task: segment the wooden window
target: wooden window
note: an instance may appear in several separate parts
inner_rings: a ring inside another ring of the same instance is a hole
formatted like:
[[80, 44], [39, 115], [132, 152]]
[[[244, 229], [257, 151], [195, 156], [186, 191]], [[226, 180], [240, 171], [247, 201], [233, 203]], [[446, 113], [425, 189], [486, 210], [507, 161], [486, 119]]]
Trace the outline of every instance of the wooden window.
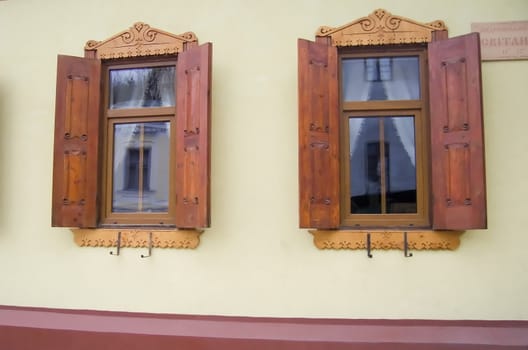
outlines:
[[[87, 42], [85, 58], [65, 56], [58, 57], [52, 217], [52, 226], [86, 228], [121, 226], [149, 226], [187, 228], [209, 227], [210, 126], [211, 44], [197, 45], [196, 37], [191, 33], [179, 36], [156, 30], [142, 23], [137, 23], [129, 30], [102, 42]], [[125, 47], [136, 43], [129, 36], [142, 36], [146, 41], [136, 47]]]
[[[328, 229], [347, 228], [402, 228], [417, 227], [444, 230], [460, 230], [486, 227], [485, 185], [479, 39], [476, 33], [447, 40], [446, 29], [409, 21], [401, 35], [392, 23], [389, 40], [375, 31], [384, 26], [359, 26], [364, 18], [335, 29], [321, 27], [316, 43], [299, 39], [299, 150], [300, 226], [306, 228]], [[378, 10], [368, 20], [380, 21], [389, 16], [382, 10]], [[401, 70], [405, 70], [412, 81], [401, 81]], [[353, 29], [358, 28], [362, 35], [356, 42]], [[399, 34], [405, 44], [393, 45]], [[414, 30], [421, 34], [404, 37]], [[424, 39], [416, 43], [416, 37]]]
[[429, 182], [426, 152], [424, 150], [429, 141], [425, 120], [427, 120], [426, 57], [425, 49], [418, 47], [413, 48], [395, 48], [389, 52], [371, 49], [348, 53], [344, 50], [339, 56], [340, 99], [341, 119], [340, 123], [341, 137], [340, 143], [341, 155], [341, 225], [349, 227], [380, 226], [425, 227], [429, 226], [428, 209], [428, 199], [426, 187]]
[[100, 224], [105, 225], [141, 224], [160, 225], [173, 224], [175, 214], [175, 177], [174, 173], [176, 158], [174, 153], [175, 147], [174, 135], [178, 135], [175, 125], [176, 108], [175, 95], [177, 61], [172, 59], [156, 62], [149, 58], [149, 62], [133, 63], [129, 62], [118, 64], [112, 61], [108, 64], [104, 64], [104, 86], [105, 98], [103, 103], [104, 141], [104, 165], [101, 216]]

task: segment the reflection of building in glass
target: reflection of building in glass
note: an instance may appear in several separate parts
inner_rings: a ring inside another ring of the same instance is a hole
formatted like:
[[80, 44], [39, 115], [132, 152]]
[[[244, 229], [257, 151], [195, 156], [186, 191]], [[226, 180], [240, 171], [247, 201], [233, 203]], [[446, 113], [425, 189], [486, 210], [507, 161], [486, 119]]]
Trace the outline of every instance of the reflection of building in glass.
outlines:
[[145, 123], [114, 124], [113, 194], [112, 211], [117, 212], [166, 212], [168, 208], [169, 174], [169, 122], [149, 122]]
[[412, 117], [402, 116], [400, 117], [385, 117], [351, 118], [350, 123], [356, 123], [357, 134], [350, 135], [350, 181], [351, 209], [353, 213], [416, 213], [416, 177], [414, 127]]
[[[414, 115], [379, 116], [375, 113], [361, 117], [349, 117], [349, 126], [350, 168], [349, 174], [351, 214], [417, 213], [416, 153], [415, 124]], [[415, 56], [347, 58], [342, 61], [343, 77], [343, 84], [342, 88], [344, 101], [395, 101], [416, 100], [420, 98], [419, 58]]]
[[174, 88], [175, 66], [167, 67], [153, 67], [122, 69], [115, 69], [110, 71], [110, 108], [113, 109], [174, 106], [175, 102]]
[[[146, 148], [145, 149], [129, 148], [127, 152], [125, 179], [124, 181], [126, 185], [124, 190], [133, 190], [138, 191], [141, 189], [148, 191], [150, 187], [149, 181], [150, 169], [150, 149]], [[140, 171], [142, 176], [138, 175]], [[141, 186], [139, 185], [141, 180]]]

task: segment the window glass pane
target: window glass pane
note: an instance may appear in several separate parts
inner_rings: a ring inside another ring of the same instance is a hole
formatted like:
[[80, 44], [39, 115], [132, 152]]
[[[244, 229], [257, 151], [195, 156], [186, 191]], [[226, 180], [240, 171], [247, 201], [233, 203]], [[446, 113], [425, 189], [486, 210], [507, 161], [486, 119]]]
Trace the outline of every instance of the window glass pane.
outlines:
[[350, 189], [351, 213], [358, 214], [417, 213], [416, 181], [416, 169], [414, 116], [401, 116], [393, 117], [349, 117], [349, 135]]
[[175, 73], [175, 66], [167, 67], [139, 68], [110, 70], [110, 85], [109, 108], [114, 109], [152, 107], [169, 107], [175, 105], [174, 81]]
[[387, 213], [417, 213], [416, 192], [416, 167], [414, 117], [385, 117], [384, 120], [385, 142], [389, 144], [387, 175], [388, 182], [386, 186], [387, 201]]
[[169, 172], [169, 135], [170, 122], [147, 122], [145, 123], [130, 123], [114, 124], [112, 207], [112, 212], [168, 212]]
[[354, 58], [347, 58], [342, 60], [342, 93], [344, 101], [392, 100], [413, 100], [420, 99], [420, 83], [419, 60], [418, 56], [401, 57], [396, 57]]
[[373, 117], [368, 118], [349, 118], [350, 136], [350, 180], [351, 202], [351, 213], [359, 214], [370, 213], [381, 213], [381, 184], [378, 167], [379, 155], [379, 118]]

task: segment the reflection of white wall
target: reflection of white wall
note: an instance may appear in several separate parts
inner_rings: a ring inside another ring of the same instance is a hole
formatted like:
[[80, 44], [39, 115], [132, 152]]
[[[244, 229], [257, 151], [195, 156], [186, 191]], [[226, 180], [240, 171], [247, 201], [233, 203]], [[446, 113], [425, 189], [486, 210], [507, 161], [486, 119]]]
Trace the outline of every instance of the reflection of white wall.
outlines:
[[[137, 207], [138, 195], [131, 195], [133, 191], [127, 188], [127, 180], [129, 176], [129, 160], [127, 159], [129, 149], [139, 149], [142, 147], [150, 150], [150, 165], [148, 169], [148, 186], [149, 190], [143, 192], [143, 206], [146, 208], [166, 208], [168, 204], [169, 178], [169, 149], [170, 145], [169, 134], [169, 122], [163, 123], [156, 122], [151, 124], [145, 123], [146, 127], [143, 136], [143, 143], [141, 143], [141, 132], [137, 123], [123, 124], [115, 125], [114, 143], [113, 203], [115, 207], [132, 209]], [[138, 167], [137, 171], [142, 171], [141, 167]], [[126, 194], [120, 192], [126, 191], [130, 193]]]
[[134, 137], [134, 132], [137, 124], [128, 123], [130, 124], [117, 124], [114, 128], [114, 145], [113, 164], [114, 168], [113, 185], [113, 192], [124, 190], [125, 186], [125, 175], [127, 164], [127, 153], [129, 148], [139, 148], [139, 141], [137, 137]]
[[346, 59], [342, 61], [342, 88], [341, 90], [343, 101], [364, 101], [368, 100], [369, 93], [371, 82], [366, 80], [365, 62], [364, 59]]
[[168, 131], [167, 133], [158, 133], [154, 135], [152, 139], [146, 140], [145, 142], [151, 149], [150, 183], [150, 190], [154, 192], [155, 198], [158, 200], [168, 200], [169, 182], [169, 148], [170, 144]]

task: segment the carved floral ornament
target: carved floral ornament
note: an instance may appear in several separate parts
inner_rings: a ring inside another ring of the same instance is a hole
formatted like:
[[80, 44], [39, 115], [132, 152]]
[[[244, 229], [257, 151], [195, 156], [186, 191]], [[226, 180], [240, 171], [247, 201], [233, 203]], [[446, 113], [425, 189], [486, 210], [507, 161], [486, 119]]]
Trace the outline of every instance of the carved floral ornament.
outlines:
[[378, 9], [366, 17], [363, 17], [345, 25], [335, 28], [324, 26], [320, 27], [316, 33], [316, 37], [329, 37], [333, 46], [353, 46], [374, 45], [397, 44], [425, 43], [432, 41], [432, 33], [436, 31], [448, 31], [443, 21], [439, 20], [428, 23], [421, 23], [404, 17], [393, 15], [389, 12], [383, 9]]
[[187, 44], [195, 45], [199, 42], [196, 36], [193, 32], [187, 32], [180, 35], [172, 34], [152, 27], [142, 22], [135, 22], [132, 27], [113, 36], [103, 41], [90, 40], [85, 44], [85, 52], [94, 52], [96, 57], [102, 59], [108, 59], [171, 54], [175, 54], [184, 51]]
[[[317, 248], [322, 249], [342, 249], [361, 250], [367, 248], [367, 234], [371, 235], [371, 249], [382, 250], [398, 249], [403, 250], [404, 246], [403, 231], [382, 231], [373, 230], [369, 231], [355, 230], [351, 231], [341, 230], [312, 230], [308, 231], [314, 236], [314, 243]], [[460, 244], [460, 237], [463, 231], [435, 231], [428, 230], [424, 231], [407, 231], [408, 249], [417, 250], [454, 250], [458, 248]]]
[[150, 243], [153, 248], [168, 248], [195, 249], [200, 243], [199, 237], [202, 231], [196, 230], [168, 230], [124, 229], [72, 229], [75, 243], [81, 247], [117, 247], [118, 235], [120, 238], [120, 247], [137, 248], [148, 248]]

